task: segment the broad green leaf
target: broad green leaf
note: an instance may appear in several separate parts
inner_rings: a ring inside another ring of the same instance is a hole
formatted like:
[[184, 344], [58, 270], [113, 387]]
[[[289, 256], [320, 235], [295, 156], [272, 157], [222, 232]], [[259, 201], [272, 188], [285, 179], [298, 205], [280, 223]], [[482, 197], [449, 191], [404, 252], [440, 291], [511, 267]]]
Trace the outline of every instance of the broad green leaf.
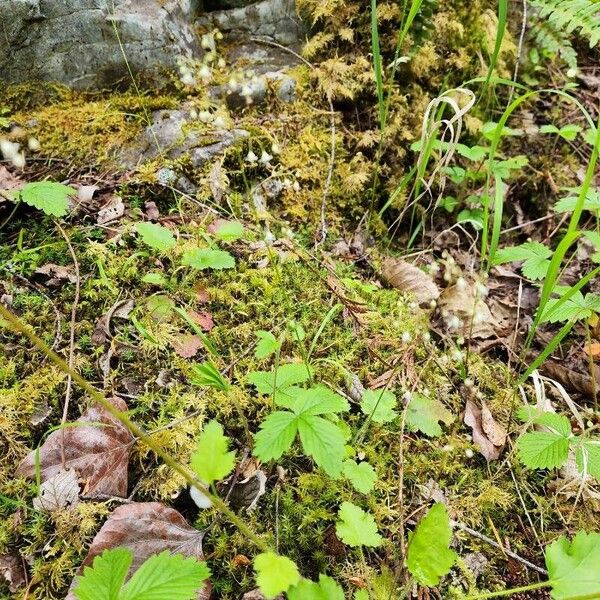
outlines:
[[420, 394], [413, 394], [406, 410], [406, 423], [409, 429], [413, 431], [420, 431], [425, 434], [432, 437], [436, 437], [442, 435], [442, 430], [439, 424], [440, 421], [446, 425], [450, 425], [454, 421], [455, 417], [439, 400], [426, 397]]
[[528, 278], [533, 280], [542, 279], [546, 276], [547, 271], [550, 264], [550, 259], [552, 252], [548, 247], [539, 242], [531, 241], [533, 242], [527, 242], [519, 246], [509, 247], [498, 250], [495, 254], [493, 263], [497, 265], [508, 262], [523, 261], [522, 270], [523, 274]]
[[343, 473], [346, 478], [348, 478], [356, 490], [367, 495], [373, 489], [377, 476], [374, 468], [369, 463], [365, 461], [358, 463], [352, 460], [346, 460], [343, 465]]
[[446, 508], [442, 503], [436, 503], [421, 520], [410, 540], [407, 555], [407, 563], [409, 571], [421, 585], [433, 587], [439, 584], [440, 577], [448, 573], [456, 561], [456, 553], [449, 548], [452, 537], [452, 532]]
[[77, 190], [69, 186], [60, 183], [47, 181], [35, 182], [25, 184], [16, 194], [21, 201], [42, 211], [47, 215], [58, 217], [65, 216], [69, 210], [69, 205], [68, 198], [77, 194]]
[[561, 127], [559, 131], [559, 135], [564, 139], [568, 141], [574, 141], [576, 138], [578, 133], [582, 131], [582, 127], [574, 124], [568, 124], [562, 127]]
[[291, 446], [295, 438], [298, 429], [297, 424], [297, 416], [291, 412], [285, 411], [278, 411], [271, 414], [261, 423], [259, 432], [255, 435], [255, 442], [254, 455], [264, 462], [281, 457]]
[[596, 439], [582, 439], [577, 447], [576, 458], [578, 467], [580, 472], [588, 474], [600, 482], [600, 440]]
[[131, 551], [125, 548], [116, 548], [111, 550], [106, 550], [100, 555], [94, 558], [92, 566], [84, 567], [83, 575], [76, 578], [75, 596], [80, 600], [119, 600], [119, 594], [133, 559]]
[[364, 589], [360, 589], [355, 592], [354, 596], [354, 600], [370, 600], [368, 591]]
[[539, 132], [543, 134], [558, 134], [560, 130], [559, 129], [558, 127], [552, 124], [544, 124], [546, 125], [542, 125], [539, 129]]
[[[562, 198], [555, 203], [554, 208], [555, 212], [560, 213], [573, 212], [578, 201], [578, 196], [580, 192], [580, 188], [568, 188], [572, 193], [572, 195]], [[583, 210], [587, 210], [591, 212], [598, 213], [600, 212], [600, 191], [591, 187], [587, 192], [583, 205]]]
[[160, 554], [152, 556], [144, 562], [140, 568], [136, 571], [119, 596], [119, 600], [177, 600], [194, 600], [197, 596], [198, 591], [203, 587], [203, 583], [211, 574], [205, 562], [199, 562], [193, 557], [186, 558], [179, 554], [172, 554], [167, 550]]
[[277, 351], [281, 345], [279, 341], [271, 332], [260, 330], [255, 332], [255, 335], [259, 338], [259, 342], [257, 343], [254, 355], [259, 360], [266, 358]]
[[194, 248], [185, 252], [182, 259], [182, 264], [199, 270], [210, 269], [217, 270], [235, 268], [235, 259], [231, 254], [225, 251], [208, 248]]
[[566, 416], [551, 412], [543, 412], [534, 418], [534, 423], [549, 428], [553, 432], [568, 438], [572, 432], [569, 420]]
[[244, 227], [239, 221], [221, 221], [214, 232], [214, 237], [221, 241], [229, 242], [234, 241], [242, 237], [244, 233]]
[[297, 566], [293, 561], [286, 557], [278, 555], [273, 552], [266, 552], [258, 555], [254, 560], [254, 568], [256, 575], [256, 581], [262, 593], [268, 600], [274, 598], [279, 594], [285, 592], [291, 587], [300, 583], [300, 575]]
[[596, 251], [591, 257], [591, 260], [596, 263], [600, 263], [600, 233], [593, 231], [587, 231], [583, 232], [583, 236], [589, 240], [594, 247]]
[[492, 165], [492, 173], [498, 176], [502, 179], [507, 179], [511, 177], [512, 171], [521, 169], [529, 163], [528, 158], [523, 155], [517, 155], [506, 160], [494, 161]]
[[306, 389], [299, 389], [293, 393], [293, 401], [289, 407], [298, 415], [303, 414], [316, 415], [349, 411], [350, 407], [346, 399], [324, 386], [319, 385]]
[[584, 296], [579, 290], [567, 300], [559, 305], [559, 298], [552, 298], [547, 303], [539, 323], [549, 322], [552, 323], [563, 322], [571, 320], [577, 321], [589, 318], [593, 313], [600, 313], [600, 296], [592, 293], [589, 293]]
[[557, 468], [563, 465], [568, 458], [569, 442], [569, 438], [554, 432], [537, 431], [525, 433], [521, 436], [517, 442], [517, 449], [519, 457], [525, 466], [532, 469], [537, 468], [544, 468], [548, 469]]
[[273, 395], [275, 403], [281, 406], [289, 407], [294, 400], [296, 394], [300, 388], [296, 387], [297, 384], [302, 383], [308, 380], [310, 376], [306, 366], [302, 363], [290, 363], [279, 365], [279, 367], [271, 371], [260, 371], [250, 372], [247, 376], [248, 381], [255, 386], [257, 390], [260, 394]]
[[288, 600], [345, 600], [343, 590], [340, 585], [336, 583], [334, 579], [325, 575], [320, 574], [318, 584], [306, 579], [302, 579], [297, 585], [287, 591], [287, 596]]
[[363, 395], [360, 405], [362, 412], [366, 415], [371, 417], [372, 421], [382, 424], [393, 421], [398, 415], [394, 409], [397, 403], [396, 398], [393, 393], [387, 390], [366, 390]]
[[170, 230], [160, 225], [148, 222], [140, 222], [136, 224], [136, 230], [144, 243], [154, 249], [161, 251], [166, 251], [175, 246], [176, 242], [174, 235]]
[[341, 541], [350, 546], [355, 547], [361, 546], [376, 547], [382, 544], [382, 539], [378, 532], [377, 526], [373, 517], [370, 513], [364, 511], [359, 507], [349, 502], [343, 502], [338, 513], [339, 520], [336, 524], [336, 532]]
[[315, 460], [316, 464], [324, 469], [327, 474], [334, 478], [339, 477], [342, 471], [342, 465], [345, 454], [345, 440], [340, 428], [333, 423], [321, 417], [303, 413], [298, 418], [297, 423], [298, 429], [304, 452]]
[[210, 486], [213, 482], [222, 480], [233, 470], [235, 462], [235, 451], [228, 452], [229, 439], [224, 435], [222, 426], [217, 421], [213, 420], [205, 425], [199, 437], [196, 451], [192, 454], [191, 461], [191, 466], [202, 482]]
[[552, 597], [556, 600], [565, 600], [576, 597], [583, 596], [591, 598], [597, 593], [600, 598], [600, 533], [587, 533], [582, 531], [577, 533], [571, 543], [566, 537], [561, 537], [552, 543], [546, 550], [546, 564], [552, 589]]
[[469, 223], [477, 230], [481, 230], [483, 226], [483, 219], [484, 211], [479, 208], [465, 208], [459, 212], [456, 218], [457, 223]]
[[162, 274], [154, 272], [146, 273], [142, 278], [142, 282], [158, 286], [163, 286], [168, 282]]
[[472, 147], [469, 147], [463, 144], [457, 144], [456, 149], [457, 153], [466, 158], [470, 160], [475, 162], [479, 162], [485, 158], [489, 152], [489, 148], [476, 145]]

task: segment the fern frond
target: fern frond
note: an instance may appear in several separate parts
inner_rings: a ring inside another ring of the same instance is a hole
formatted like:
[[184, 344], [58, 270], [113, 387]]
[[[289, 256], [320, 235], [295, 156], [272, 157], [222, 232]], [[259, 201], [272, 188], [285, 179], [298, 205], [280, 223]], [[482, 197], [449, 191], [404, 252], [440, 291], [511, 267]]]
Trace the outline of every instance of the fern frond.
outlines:
[[566, 32], [560, 30], [546, 20], [541, 19], [536, 15], [530, 22], [530, 26], [529, 35], [541, 56], [552, 59], [560, 58], [566, 64], [569, 69], [577, 70], [577, 54], [571, 43], [569, 36]]
[[600, 3], [594, 0], [531, 0], [531, 5], [538, 8], [540, 18], [547, 18], [549, 23], [569, 34], [575, 32], [589, 41], [590, 47], [596, 46], [600, 41]]

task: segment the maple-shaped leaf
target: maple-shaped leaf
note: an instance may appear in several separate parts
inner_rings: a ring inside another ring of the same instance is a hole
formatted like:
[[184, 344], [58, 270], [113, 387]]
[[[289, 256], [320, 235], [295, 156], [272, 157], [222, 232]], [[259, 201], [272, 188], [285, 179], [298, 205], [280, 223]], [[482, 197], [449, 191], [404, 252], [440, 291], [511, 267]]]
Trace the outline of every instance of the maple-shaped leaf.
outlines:
[[497, 265], [509, 262], [523, 261], [521, 269], [525, 277], [535, 280], [542, 279], [546, 276], [552, 254], [552, 250], [540, 242], [533, 241], [517, 246], [509, 247], [498, 250], [494, 257], [493, 264]]
[[582, 531], [577, 533], [571, 543], [566, 537], [561, 537], [552, 543], [546, 550], [545, 557], [548, 574], [552, 590], [552, 597], [556, 600], [565, 600], [578, 597], [592, 598], [600, 597], [600, 533], [587, 533]]
[[421, 520], [410, 540], [407, 555], [407, 563], [409, 571], [421, 585], [430, 586], [438, 585], [440, 577], [448, 573], [456, 561], [456, 553], [449, 548], [452, 537], [452, 532], [446, 508], [442, 503], [436, 503]]
[[288, 600], [345, 600], [344, 593], [342, 587], [338, 584], [330, 577], [320, 574], [318, 583], [306, 579], [302, 579], [299, 584], [291, 588], [287, 592], [287, 596]]
[[413, 394], [408, 405], [406, 412], [406, 423], [409, 429], [413, 431], [420, 431], [425, 434], [432, 437], [436, 437], [442, 435], [442, 430], [439, 424], [440, 421], [446, 425], [450, 425], [454, 421], [455, 417], [439, 400], [427, 397], [420, 394]]
[[[158, 502], [139, 503], [134, 502], [117, 507], [109, 517], [94, 538], [78, 575], [82, 575], [86, 566], [91, 566], [97, 556], [101, 555], [105, 550], [119, 547], [129, 550], [133, 556], [130, 567], [130, 573], [134, 573], [151, 557], [166, 551], [172, 554], [179, 554], [185, 557], [192, 557], [199, 561], [204, 559], [202, 547], [203, 533], [191, 527], [179, 512]], [[201, 590], [194, 596], [195, 600], [208, 600], [210, 596], [210, 585], [206, 582]], [[74, 590], [77, 584], [77, 576], [73, 581], [66, 600], [77, 600]], [[169, 596], [162, 595], [157, 597], [164, 598]]]
[[[35, 479], [39, 461], [40, 481], [45, 482], [63, 470], [62, 455], [64, 446], [64, 468], [75, 470], [82, 484], [82, 495], [88, 497], [118, 496], [126, 498], [128, 485], [128, 461], [134, 438], [127, 428], [100, 405], [91, 405], [81, 417], [70, 426], [52, 432], [39, 449], [39, 460], [37, 451], [30, 452], [17, 468], [16, 475]], [[123, 400], [115, 397], [109, 401], [119, 410], [125, 412], [128, 408]]]
[[561, 467], [567, 461], [571, 434], [571, 427], [568, 419], [564, 416], [549, 412], [545, 412], [533, 419], [534, 424], [542, 426], [547, 430], [528, 432], [522, 435], [517, 442], [517, 450], [519, 457], [525, 466], [529, 468], [544, 468], [549, 469]]
[[169, 229], [158, 224], [147, 222], [140, 222], [136, 224], [136, 230], [140, 236], [143, 242], [152, 248], [163, 252], [168, 250], [175, 246], [176, 242], [174, 235]]
[[[584, 296], [579, 290], [563, 302], [561, 298], [552, 298], [547, 303], [541, 318], [540, 323], [547, 322], [553, 323], [562, 322], [571, 320], [575, 321], [589, 318], [591, 316], [596, 313], [600, 313], [600, 296], [592, 293], [589, 293]], [[562, 289], [559, 293], [565, 293]]]
[[266, 552], [258, 555], [254, 560], [254, 569], [256, 573], [256, 581], [261, 591], [268, 600], [274, 598], [281, 593], [285, 592], [300, 581], [300, 575], [296, 564], [289, 558], [270, 552]]
[[399, 414], [394, 410], [397, 404], [396, 398], [394, 394], [387, 390], [366, 390], [363, 395], [360, 405], [361, 411], [375, 422], [382, 424], [393, 421]]
[[365, 461], [358, 463], [352, 460], [346, 460], [343, 465], [343, 473], [346, 478], [348, 478], [356, 490], [367, 495], [372, 490], [377, 479], [377, 475], [374, 468], [369, 463]]
[[228, 452], [229, 439], [224, 435], [222, 426], [217, 421], [213, 420], [205, 425], [198, 439], [197, 450], [191, 455], [191, 467], [201, 480], [208, 485], [225, 478], [233, 470], [235, 463], [235, 451]]
[[248, 373], [247, 378], [250, 383], [254, 385], [260, 394], [272, 395], [276, 404], [288, 408], [293, 400], [296, 394], [300, 389], [297, 384], [306, 382], [311, 377], [311, 372], [304, 363], [288, 363], [277, 366], [278, 368], [271, 371], [255, 371]]
[[69, 210], [69, 197], [77, 194], [77, 190], [69, 186], [60, 183], [47, 181], [33, 182], [25, 184], [17, 193], [18, 198], [25, 203], [38, 209], [51, 216], [61, 217], [66, 215]]
[[376, 523], [372, 515], [359, 507], [349, 502], [343, 502], [338, 513], [339, 520], [336, 524], [336, 532], [341, 541], [350, 546], [355, 547], [361, 546], [376, 547], [382, 543], [382, 539], [378, 532]]
[[225, 269], [230, 269], [235, 267], [235, 258], [228, 252], [210, 248], [195, 248], [185, 252], [182, 258], [182, 264], [199, 270], [210, 269], [218, 270]]

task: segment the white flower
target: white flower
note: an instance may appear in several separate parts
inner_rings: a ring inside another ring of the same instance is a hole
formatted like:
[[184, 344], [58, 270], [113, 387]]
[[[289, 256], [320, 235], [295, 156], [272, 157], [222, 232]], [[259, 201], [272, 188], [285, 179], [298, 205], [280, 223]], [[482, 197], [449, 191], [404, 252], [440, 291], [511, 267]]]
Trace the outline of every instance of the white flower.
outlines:
[[280, 150], [281, 151], [279, 146], [277, 143], [273, 143], [271, 147], [271, 151], [273, 155], [277, 155], [280, 154]]
[[20, 145], [4, 138], [0, 138], [0, 151], [6, 160], [12, 160], [19, 154]]
[[26, 162], [25, 156], [23, 152], [22, 152], [18, 154], [12, 159], [12, 161], [13, 165], [17, 168], [22, 170], [25, 166]]
[[192, 74], [189, 72], [185, 72], [181, 77], [181, 81], [185, 86], [192, 87], [196, 85], [196, 81]]
[[203, 123], [207, 124], [212, 122], [213, 120], [213, 116], [211, 112], [206, 110], [202, 110], [204, 111], [200, 111], [198, 115], [198, 119]]
[[405, 344], [407, 344], [411, 342], [412, 338], [411, 333], [404, 331], [401, 337], [401, 341]]
[[262, 164], [267, 165], [272, 159], [274, 157], [264, 150], [263, 149], [261, 156], [259, 160]]
[[459, 277], [456, 282], [456, 286], [457, 290], [461, 291], [465, 291], [467, 286], [465, 279], [463, 277]]
[[206, 50], [214, 51], [216, 49], [215, 42], [215, 38], [212, 33], [210, 33], [202, 35], [201, 40], [201, 47]]
[[256, 154], [251, 150], [250, 150], [246, 156], [245, 159], [247, 163], [253, 164], [257, 162], [258, 158]]
[[452, 315], [448, 318], [447, 325], [448, 329], [454, 330], [458, 330], [461, 326], [462, 325], [461, 321], [458, 316], [454, 315]]
[[470, 459], [474, 457], [474, 453], [472, 449], [467, 449], [466, 448], [465, 453], [466, 458]]
[[225, 119], [221, 116], [217, 116], [214, 120], [213, 122], [213, 126], [218, 129], [226, 129], [227, 127], [227, 123]]
[[211, 81], [212, 77], [212, 72], [211, 68], [207, 65], [206, 64], [201, 67], [199, 71], [199, 75], [201, 79], [204, 83], [207, 83]]
[[39, 141], [35, 138], [31, 136], [28, 140], [28, 146], [31, 151], [36, 152], [40, 150], [41, 149], [41, 145]]
[[208, 498], [200, 491], [195, 487], [190, 487], [190, 495], [195, 504], [199, 507], [197, 508], [206, 509], [212, 507], [212, 503], [209, 498]]

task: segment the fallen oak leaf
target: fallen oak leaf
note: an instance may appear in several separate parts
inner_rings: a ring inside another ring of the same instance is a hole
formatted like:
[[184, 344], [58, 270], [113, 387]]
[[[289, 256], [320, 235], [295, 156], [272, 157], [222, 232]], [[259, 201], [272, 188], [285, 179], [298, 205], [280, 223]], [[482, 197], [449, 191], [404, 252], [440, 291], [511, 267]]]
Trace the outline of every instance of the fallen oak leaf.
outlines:
[[[84, 484], [83, 495], [90, 498], [109, 496], [127, 496], [128, 460], [134, 438], [130, 432], [104, 408], [96, 404], [87, 409], [78, 420], [69, 427], [52, 432], [39, 449], [39, 458], [36, 450], [29, 453], [17, 468], [16, 475], [35, 479], [38, 463], [42, 482], [47, 481], [63, 470], [62, 455], [64, 441], [64, 468], [74, 469]], [[122, 399], [115, 397], [110, 402], [119, 410], [125, 412], [128, 408]]]
[[[185, 557], [193, 557], [200, 561], [204, 559], [202, 544], [204, 534], [190, 526], [183, 516], [177, 511], [157, 502], [139, 503], [133, 502], [119, 507], [111, 514], [93, 540], [87, 556], [81, 566], [78, 574], [82, 573], [84, 567], [92, 565], [95, 557], [107, 549], [121, 547], [129, 550], [134, 554], [129, 573], [134, 573], [150, 557], [165, 551], [180, 554]], [[195, 600], [209, 600], [211, 585], [206, 583], [198, 593]], [[75, 577], [65, 600], [77, 600], [73, 590], [77, 582]]]
[[389, 257], [384, 260], [382, 265], [381, 274], [388, 284], [402, 292], [412, 293], [420, 304], [425, 304], [438, 299], [440, 292], [432, 277], [414, 265], [404, 260]]

